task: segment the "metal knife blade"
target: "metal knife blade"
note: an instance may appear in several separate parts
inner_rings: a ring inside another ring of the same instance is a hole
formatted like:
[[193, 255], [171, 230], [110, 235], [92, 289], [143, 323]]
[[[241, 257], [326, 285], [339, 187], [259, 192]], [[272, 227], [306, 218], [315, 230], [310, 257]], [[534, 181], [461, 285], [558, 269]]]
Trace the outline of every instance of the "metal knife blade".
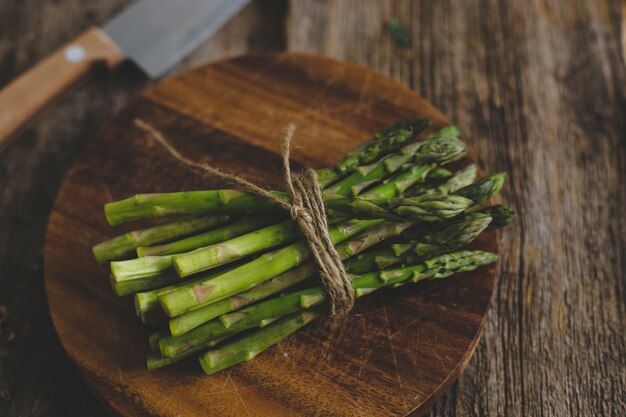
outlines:
[[157, 78], [161, 76], [199, 45], [204, 40], [210, 37], [245, 6], [251, 0], [139, 0], [124, 10], [101, 28], [118, 46], [124, 53], [127, 58], [133, 61], [151, 78]]

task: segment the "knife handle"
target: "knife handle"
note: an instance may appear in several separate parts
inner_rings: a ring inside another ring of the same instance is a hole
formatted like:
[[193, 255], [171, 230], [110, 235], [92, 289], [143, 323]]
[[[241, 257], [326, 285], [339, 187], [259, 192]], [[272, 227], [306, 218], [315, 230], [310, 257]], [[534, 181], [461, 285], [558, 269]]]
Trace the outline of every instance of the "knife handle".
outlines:
[[110, 38], [100, 29], [96, 27], [91, 27], [67, 44], [57, 50], [30, 69], [16, 78], [0, 91], [0, 153], [4, 150], [15, 136], [30, 120], [92, 72], [97, 66], [104, 66], [109, 69], [114, 68], [124, 60], [124, 54]]

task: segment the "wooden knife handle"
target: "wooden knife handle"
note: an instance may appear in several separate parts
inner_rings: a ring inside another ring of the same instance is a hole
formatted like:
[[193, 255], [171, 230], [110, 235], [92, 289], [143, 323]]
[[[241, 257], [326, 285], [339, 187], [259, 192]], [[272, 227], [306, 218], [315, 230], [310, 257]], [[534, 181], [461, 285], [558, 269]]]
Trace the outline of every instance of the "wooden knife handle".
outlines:
[[0, 91], [0, 153], [4, 150], [20, 130], [35, 116], [87, 75], [98, 65], [103, 65], [111, 69], [123, 61], [124, 55], [114, 42], [100, 29], [96, 27], [91, 27], [64, 46], [54, 52], [25, 73], [19, 76]]

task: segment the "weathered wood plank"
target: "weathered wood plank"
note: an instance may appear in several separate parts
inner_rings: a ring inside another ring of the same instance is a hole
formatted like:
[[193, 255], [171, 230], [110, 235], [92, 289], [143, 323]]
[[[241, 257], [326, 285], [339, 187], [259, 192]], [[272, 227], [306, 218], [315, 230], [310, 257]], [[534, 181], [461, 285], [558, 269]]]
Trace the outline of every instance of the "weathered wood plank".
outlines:
[[[510, 172], [509, 187], [502, 197], [521, 214], [514, 228], [504, 233], [501, 277], [490, 320], [474, 359], [459, 383], [433, 410], [432, 416], [501, 415], [624, 415], [626, 408], [625, 282], [626, 226], [622, 213], [626, 195], [622, 177], [626, 171], [626, 144], [625, 137], [626, 91], [621, 22], [624, 4], [616, 1], [542, 1], [518, 2], [449, 0], [436, 2], [384, 1], [292, 1], [287, 34], [289, 50], [325, 53], [371, 66], [415, 88], [463, 127], [486, 169]], [[393, 43], [383, 24], [391, 17], [397, 17], [408, 27], [414, 47], [404, 50]]]

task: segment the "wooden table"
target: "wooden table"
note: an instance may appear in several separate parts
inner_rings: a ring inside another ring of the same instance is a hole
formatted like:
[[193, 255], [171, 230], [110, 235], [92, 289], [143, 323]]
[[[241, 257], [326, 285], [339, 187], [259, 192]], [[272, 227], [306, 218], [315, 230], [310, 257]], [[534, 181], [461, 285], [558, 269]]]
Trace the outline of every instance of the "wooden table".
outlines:
[[[267, 51], [288, 50], [319, 53], [357, 62], [383, 72], [415, 89], [462, 127], [486, 170], [507, 170], [511, 176], [502, 198], [520, 213], [516, 224], [504, 233], [500, 280], [483, 338], [465, 374], [433, 409], [432, 416], [626, 416], [626, 186], [623, 178], [626, 173], [626, 3], [618, 0], [456, 1], [375, 1], [257, 0], [175, 70], [180, 70], [226, 56]], [[42, 247], [48, 215], [63, 174], [84, 143], [106, 119], [150, 84], [130, 64], [111, 77], [88, 83], [37, 120], [0, 159], [0, 416], [108, 416], [112, 414], [85, 388], [60, 346], [48, 317], [42, 282]], [[91, 23], [99, 23], [129, 2], [125, 0], [71, 1], [24, 0], [0, 4], [0, 85], [5, 83]], [[384, 25], [393, 16], [408, 26], [413, 46], [404, 49], [395, 44]]]

